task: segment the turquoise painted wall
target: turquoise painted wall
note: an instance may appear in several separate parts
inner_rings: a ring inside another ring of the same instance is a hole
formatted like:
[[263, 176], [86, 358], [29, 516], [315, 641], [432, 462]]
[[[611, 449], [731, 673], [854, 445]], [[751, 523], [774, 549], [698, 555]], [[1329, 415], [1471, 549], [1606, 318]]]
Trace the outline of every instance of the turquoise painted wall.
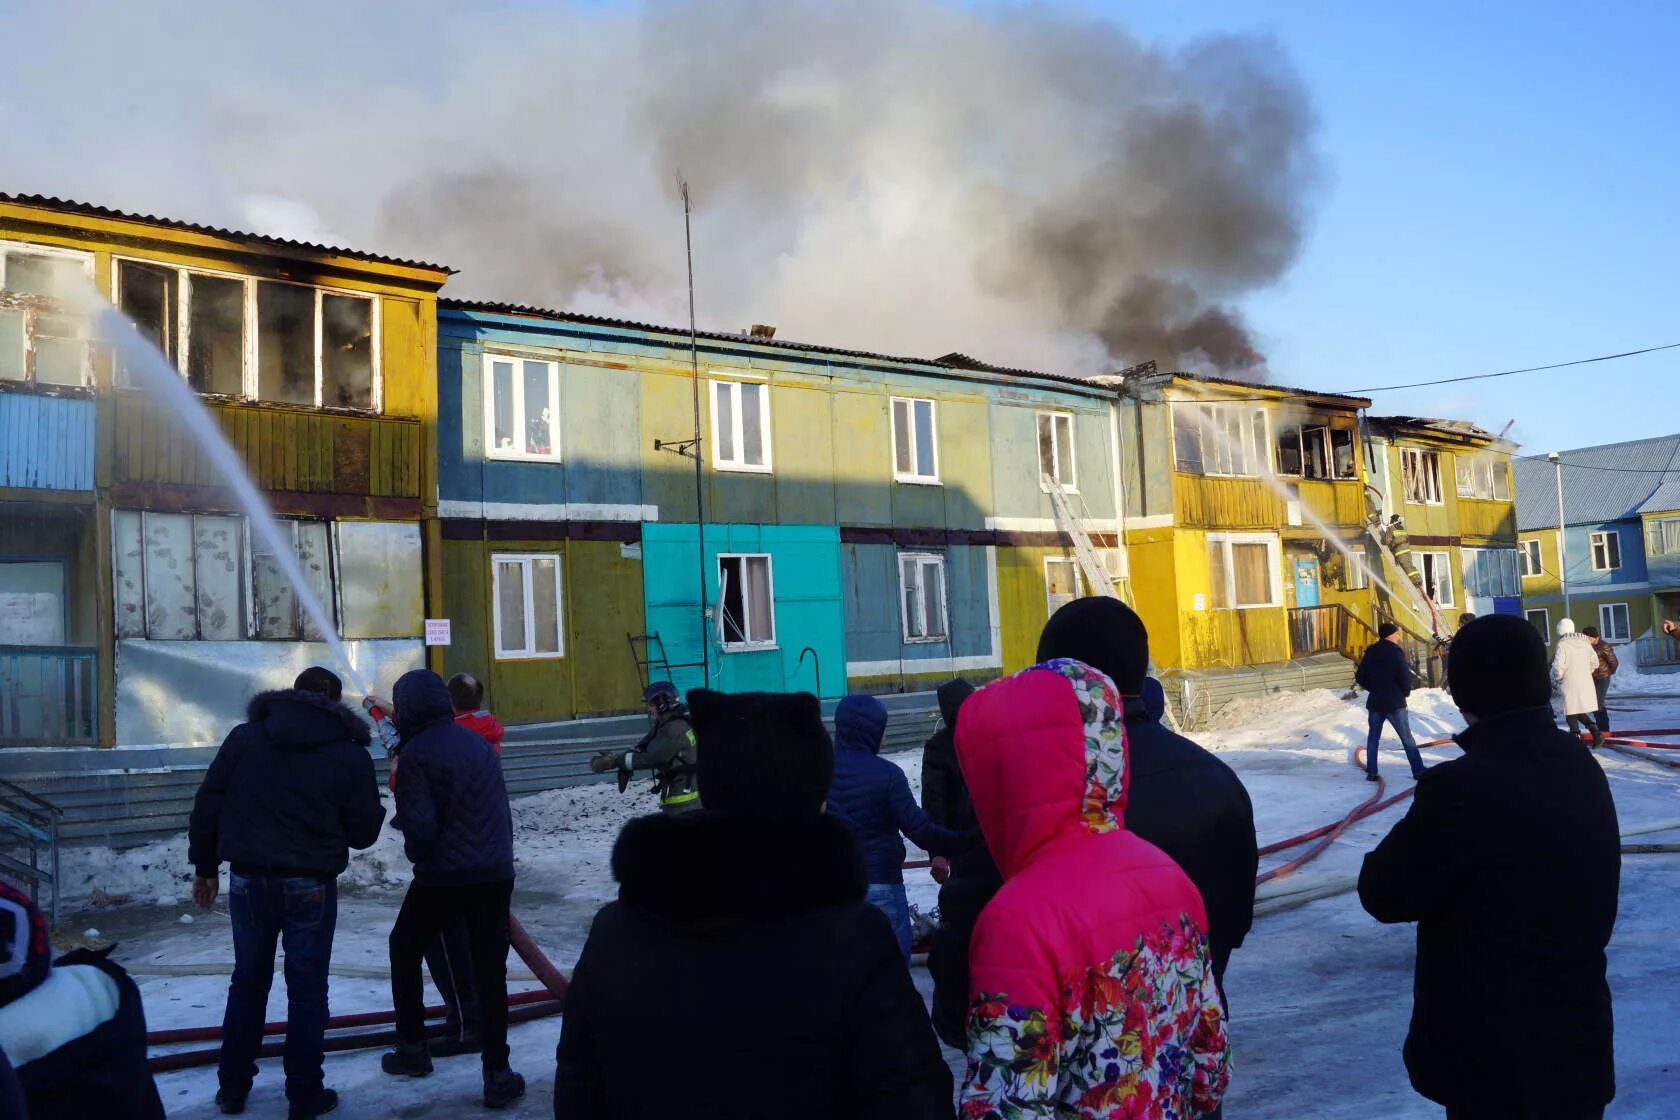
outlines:
[[[642, 542], [647, 631], [659, 634], [670, 663], [696, 666], [672, 671], [673, 680], [683, 692], [702, 685], [725, 691], [781, 690], [817, 691], [817, 675], [810, 653], [800, 665], [801, 650], [811, 646], [821, 667], [821, 696], [839, 697], [845, 693], [845, 637], [838, 527], [801, 525], [708, 524], [705, 528], [705, 570], [707, 601], [716, 609], [719, 553], [766, 553], [770, 555], [776, 648], [735, 651], [720, 648], [713, 621], [702, 627], [699, 616], [699, 531], [693, 523], [644, 523]], [[708, 680], [701, 673], [702, 640], [708, 645], [712, 669]]]

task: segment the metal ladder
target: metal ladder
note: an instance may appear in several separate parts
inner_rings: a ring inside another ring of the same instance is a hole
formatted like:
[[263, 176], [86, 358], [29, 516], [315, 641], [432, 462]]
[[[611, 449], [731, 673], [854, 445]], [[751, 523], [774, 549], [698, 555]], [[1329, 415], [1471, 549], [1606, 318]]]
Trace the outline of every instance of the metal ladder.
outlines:
[[1093, 595], [1122, 598], [1115, 584], [1115, 577], [1110, 575], [1082, 523], [1074, 514], [1064, 491], [1047, 473], [1040, 477], [1049, 494], [1056, 521], [1061, 531], [1067, 534], [1073, 542], [1076, 559]]
[[664, 680], [671, 681], [671, 667], [658, 631], [647, 634], [627, 634], [627, 640], [643, 690], [653, 681], [653, 673], [659, 672]]
[[[8, 781], [0, 779], [0, 847], [10, 850], [0, 850], [0, 875], [28, 889], [32, 901], [39, 907], [43, 886], [51, 886], [50, 920], [55, 927], [59, 917], [60, 884], [59, 831], [63, 810], [56, 805]], [[12, 852], [27, 847], [27, 863]], [[47, 862], [42, 866], [43, 855]]]

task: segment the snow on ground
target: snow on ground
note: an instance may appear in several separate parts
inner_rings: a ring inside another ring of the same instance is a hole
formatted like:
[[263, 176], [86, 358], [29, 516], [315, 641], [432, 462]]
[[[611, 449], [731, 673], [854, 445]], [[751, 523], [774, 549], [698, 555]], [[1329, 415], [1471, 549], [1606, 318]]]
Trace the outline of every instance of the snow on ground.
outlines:
[[1680, 696], [1680, 672], [1641, 672], [1633, 662], [1633, 657], [1629, 655], [1620, 660], [1620, 667], [1613, 677], [1609, 692], [1610, 696]]
[[[1410, 1092], [1399, 1053], [1409, 1015], [1413, 929], [1380, 926], [1361, 912], [1355, 895], [1344, 893], [1259, 919], [1227, 976], [1236, 1067], [1227, 1113], [1235, 1118], [1436, 1118], [1440, 1111]], [[65, 860], [72, 891], [88, 899], [94, 888], [151, 904], [89, 909], [66, 920], [65, 930], [95, 929], [121, 943], [116, 956], [138, 974], [152, 1029], [219, 1023], [231, 953], [224, 897], [208, 915], [187, 905], [184, 839], [118, 852], [77, 853]], [[1251, 794], [1262, 844], [1341, 818], [1374, 791], [1348, 762], [1365, 737], [1366, 715], [1360, 703], [1322, 690], [1241, 702], [1194, 736], [1236, 769]], [[1675, 924], [1680, 920], [1680, 861], [1671, 855], [1625, 856], [1621, 915], [1610, 954], [1618, 1023], [1619, 1098], [1606, 1114], [1614, 1120], [1669, 1117], [1680, 1082], [1667, 1023], [1680, 996], [1680, 958], [1673, 953]], [[615, 893], [609, 870], [611, 845], [624, 820], [652, 805], [639, 783], [622, 797], [610, 783], [551, 792], [514, 802], [519, 877], [514, 909], [534, 938], [562, 968], [575, 960], [595, 910]], [[407, 876], [398, 834], [388, 831], [374, 850], [356, 854], [342, 884], [332, 995], [335, 1014], [389, 1008], [385, 939]], [[433, 1078], [398, 1082], [379, 1073], [375, 1052], [330, 1055], [327, 1082], [343, 1091], [345, 1120], [456, 1116], [476, 1101], [478, 1067], [475, 1057], [441, 1060]], [[1608, 753], [1599, 757], [1610, 778], [1624, 828], [1680, 819], [1680, 773]], [[548, 1117], [558, 1019], [546, 1019], [513, 1029], [513, 1066], [527, 1075], [532, 1093], [508, 1116]], [[1406, 808], [1405, 802], [1348, 829], [1317, 861], [1269, 889], [1343, 881]], [[159, 1084], [171, 1117], [202, 1120], [215, 1116], [213, 1066], [161, 1076]], [[1429, 690], [1412, 696], [1412, 724], [1420, 742], [1446, 737], [1463, 725], [1445, 694]], [[1622, 726], [1680, 726], [1680, 699], [1625, 699], [1615, 705]], [[264, 1062], [252, 1104], [259, 1115], [280, 1111], [282, 1076], [275, 1060]], [[1404, 758], [1390, 732], [1379, 757], [1390, 795], [1411, 785]], [[924, 869], [906, 872], [911, 902], [931, 909], [938, 891]], [[512, 991], [536, 987], [516, 958], [509, 965]], [[919, 787], [919, 755], [893, 756]], [[270, 1019], [285, 1018], [282, 982], [271, 993]], [[1425, 749], [1426, 761], [1444, 761], [1458, 753], [1449, 745]], [[1277, 866], [1298, 852], [1268, 856], [1262, 867]], [[925, 994], [930, 984], [925, 968], [914, 973]]]

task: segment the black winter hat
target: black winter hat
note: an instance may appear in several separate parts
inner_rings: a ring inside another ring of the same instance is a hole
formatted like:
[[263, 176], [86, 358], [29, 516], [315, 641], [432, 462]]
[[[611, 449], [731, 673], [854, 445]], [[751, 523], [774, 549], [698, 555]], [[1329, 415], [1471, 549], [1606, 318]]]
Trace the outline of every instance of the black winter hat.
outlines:
[[1138, 696], [1148, 671], [1149, 655], [1147, 630], [1140, 617], [1120, 600], [1108, 597], [1080, 598], [1064, 605], [1050, 618], [1041, 635], [1037, 649], [1037, 662], [1066, 658], [1083, 662], [1108, 676], [1124, 696]]
[[1390, 621], [1383, 621], [1379, 626], [1377, 631], [1379, 639], [1386, 639], [1399, 632], [1399, 627], [1394, 623]]
[[820, 703], [811, 693], [726, 693], [697, 688], [688, 693], [690, 715], [696, 739], [698, 784], [701, 802], [706, 809], [757, 817], [782, 818], [819, 815], [827, 798], [833, 773], [834, 747], [822, 720]]
[[51, 966], [51, 948], [46, 922], [41, 910], [23, 893], [8, 884], [0, 883], [0, 1007], [29, 993], [46, 979]]
[[1448, 650], [1447, 674], [1454, 703], [1465, 713], [1484, 718], [1515, 710], [1548, 705], [1551, 693], [1546, 646], [1534, 626], [1524, 618], [1508, 615], [1488, 615], [1471, 622], [1456, 634]]

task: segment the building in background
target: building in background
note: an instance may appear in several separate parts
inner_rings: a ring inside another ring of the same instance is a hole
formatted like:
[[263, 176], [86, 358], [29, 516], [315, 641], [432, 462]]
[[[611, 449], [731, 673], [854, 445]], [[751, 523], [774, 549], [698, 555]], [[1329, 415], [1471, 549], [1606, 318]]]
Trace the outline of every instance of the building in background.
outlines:
[[[1567, 613], [1579, 626], [1594, 625], [1608, 641], [1635, 644], [1635, 661], [1641, 668], [1680, 665], [1680, 648], [1660, 631], [1660, 621], [1680, 616], [1680, 484], [1671, 473], [1680, 457], [1680, 435], [1562, 451], [1556, 465], [1543, 454], [1513, 461], [1517, 490], [1524, 608], [1551, 643], [1557, 622]], [[1559, 540], [1559, 474], [1562, 482], [1563, 532]], [[1568, 610], [1563, 600], [1567, 574]]]
[[216, 743], [240, 717], [252, 692], [286, 684], [307, 663], [333, 661], [266, 545], [253, 536], [238, 502], [173, 409], [163, 408], [93, 327], [85, 291], [118, 306], [201, 396], [281, 522], [295, 556], [366, 674], [379, 681], [420, 662], [429, 551], [423, 542], [435, 503], [435, 298], [448, 273], [441, 267], [40, 198], [0, 195], [0, 692], [0, 742], [41, 744], [134, 745]]

